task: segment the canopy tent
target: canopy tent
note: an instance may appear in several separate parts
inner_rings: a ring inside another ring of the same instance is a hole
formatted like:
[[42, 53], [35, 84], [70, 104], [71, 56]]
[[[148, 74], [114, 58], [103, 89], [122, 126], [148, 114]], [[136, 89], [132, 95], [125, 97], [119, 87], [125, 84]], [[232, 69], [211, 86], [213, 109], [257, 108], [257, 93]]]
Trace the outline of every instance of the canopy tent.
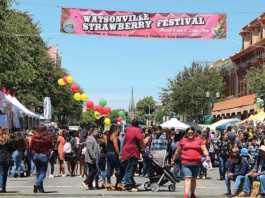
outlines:
[[11, 103], [17, 111], [19, 111], [20, 114], [24, 114], [28, 116], [33, 118], [42, 119], [42, 116], [35, 113], [26, 108], [25, 106], [18, 101], [16, 97], [12, 97], [11, 95], [5, 95], [5, 100], [6, 98], [7, 102]]
[[238, 118], [235, 118], [231, 119], [227, 119], [225, 120], [227, 121], [222, 124], [216, 127], [216, 130], [222, 131], [226, 130], [229, 126], [234, 126], [238, 124], [238, 122], [239, 124], [241, 120]]
[[216, 131], [216, 130], [219, 126], [229, 124], [229, 123], [233, 125], [234, 125], [240, 122], [240, 119], [238, 118], [233, 118], [231, 119], [223, 119], [216, 122], [210, 125], [199, 125], [204, 128], [205, 128], [209, 127], [211, 131]]
[[179, 130], [185, 130], [190, 126], [182, 122], [175, 118], [173, 118], [169, 120], [160, 125], [162, 128], [173, 128]]
[[259, 122], [264, 121], [265, 117], [265, 112], [264, 111], [260, 111], [260, 112], [254, 115], [252, 115], [246, 120], [250, 120]]

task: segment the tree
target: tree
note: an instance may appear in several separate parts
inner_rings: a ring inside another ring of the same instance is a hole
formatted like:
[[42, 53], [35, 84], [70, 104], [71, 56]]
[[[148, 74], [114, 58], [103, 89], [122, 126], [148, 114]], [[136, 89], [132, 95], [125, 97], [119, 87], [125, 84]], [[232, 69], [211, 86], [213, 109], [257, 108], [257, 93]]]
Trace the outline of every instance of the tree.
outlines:
[[265, 65], [261, 68], [263, 69], [256, 68], [252, 68], [248, 71], [246, 76], [247, 86], [250, 91], [257, 93], [257, 97], [261, 98], [264, 102], [265, 100]]
[[215, 68], [212, 68], [207, 65], [200, 64], [196, 63], [192, 63], [190, 68], [185, 67], [183, 71], [179, 72], [174, 79], [169, 79], [167, 87], [162, 89], [160, 96], [161, 101], [167, 111], [174, 112], [183, 115], [189, 119], [199, 119], [201, 115], [209, 113], [209, 108], [211, 101], [206, 96], [206, 92], [210, 91], [211, 93], [222, 92], [224, 88], [224, 82], [219, 70]]
[[57, 80], [63, 76], [67, 72], [53, 63], [49, 58], [47, 51], [47, 47], [40, 35], [40, 29], [37, 24], [34, 24], [31, 17], [27, 13], [17, 11], [10, 9], [12, 1], [10, 0], [2, 0], [0, 3], [0, 25], [1, 29], [0, 36], [0, 88], [4, 86], [16, 90], [17, 98], [24, 104], [32, 110], [39, 113], [42, 113], [42, 101], [45, 96], [50, 96], [51, 98], [53, 109], [53, 119], [59, 123], [59, 126], [66, 126], [70, 123], [74, 124], [78, 124], [81, 119], [82, 104], [73, 100], [71, 90], [68, 88], [63, 88], [57, 85]]
[[138, 115], [145, 115], [149, 114], [148, 115], [153, 113], [155, 109], [155, 101], [153, 97], [152, 96], [148, 96], [146, 97], [145, 97], [137, 102], [136, 108], [138, 113], [140, 114]]
[[81, 124], [83, 125], [87, 125], [89, 123], [95, 123], [96, 121], [95, 117], [94, 112], [93, 110], [87, 110], [87, 111], [82, 113], [81, 120]]

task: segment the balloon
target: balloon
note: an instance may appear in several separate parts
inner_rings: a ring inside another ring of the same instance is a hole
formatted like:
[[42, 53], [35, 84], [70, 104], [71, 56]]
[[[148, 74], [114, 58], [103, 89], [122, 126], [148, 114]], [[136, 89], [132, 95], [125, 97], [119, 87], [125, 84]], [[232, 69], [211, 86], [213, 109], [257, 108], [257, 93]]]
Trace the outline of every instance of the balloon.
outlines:
[[107, 115], [111, 113], [111, 109], [108, 107], [104, 107], [102, 111], [102, 114]]
[[105, 99], [101, 99], [99, 102], [99, 104], [103, 107], [105, 107], [107, 105], [107, 101]]
[[104, 124], [108, 126], [109, 125], [111, 124], [111, 120], [109, 118], [105, 118], [104, 120]]
[[100, 113], [96, 111], [95, 113], [94, 111], [94, 115], [97, 120], [101, 119], [100, 118]]
[[73, 93], [77, 93], [79, 90], [79, 88], [77, 84], [72, 84], [71, 89], [71, 90]]
[[93, 101], [89, 100], [90, 101], [87, 101], [86, 105], [87, 109], [93, 109], [94, 108], [94, 104]]
[[83, 94], [81, 94], [80, 97], [81, 101], [85, 101], [83, 102], [87, 101], [88, 97], [87, 95]]
[[62, 86], [66, 85], [65, 81], [61, 78], [58, 80], [58, 85]]
[[65, 76], [64, 77], [64, 81], [69, 84], [72, 84], [73, 82], [73, 77], [69, 75]]
[[103, 107], [99, 105], [96, 105], [94, 109], [96, 111], [100, 113], [103, 113]]
[[124, 111], [119, 111], [118, 114], [121, 118], [122, 117], [125, 115]]
[[112, 112], [111, 108], [110, 107], [106, 107], [105, 110], [107, 113], [108, 114]]
[[79, 101], [81, 100], [81, 96], [80, 93], [75, 93], [73, 97], [74, 97], [74, 100]]

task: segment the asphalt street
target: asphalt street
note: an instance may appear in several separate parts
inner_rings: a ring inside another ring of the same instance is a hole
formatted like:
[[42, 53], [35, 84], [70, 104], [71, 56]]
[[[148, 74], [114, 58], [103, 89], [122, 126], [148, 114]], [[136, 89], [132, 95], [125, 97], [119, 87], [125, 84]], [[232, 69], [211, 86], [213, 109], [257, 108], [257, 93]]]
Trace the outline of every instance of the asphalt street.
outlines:
[[[22, 178], [8, 178], [7, 189], [7, 194], [0, 194], [0, 197], [38, 197], [36, 196], [45, 197], [121, 197], [125, 198], [136, 197], [143, 197], [147, 198], [160, 197], [183, 197], [183, 182], [176, 183], [176, 192], [169, 192], [167, 186], [161, 188], [159, 192], [144, 191], [134, 192], [125, 192], [115, 191], [97, 190], [89, 191], [84, 188], [81, 184], [83, 178], [77, 176], [75, 177], [63, 177], [47, 178], [45, 181], [45, 187], [46, 193], [42, 194], [34, 194], [33, 191], [34, 177]], [[198, 180], [197, 193], [198, 197], [204, 198], [209, 197], [224, 197], [225, 190], [225, 186], [224, 181], [218, 180], [218, 169], [210, 169], [209, 172], [209, 178], [207, 179]], [[137, 183], [143, 183], [148, 179], [140, 177], [136, 177]]]

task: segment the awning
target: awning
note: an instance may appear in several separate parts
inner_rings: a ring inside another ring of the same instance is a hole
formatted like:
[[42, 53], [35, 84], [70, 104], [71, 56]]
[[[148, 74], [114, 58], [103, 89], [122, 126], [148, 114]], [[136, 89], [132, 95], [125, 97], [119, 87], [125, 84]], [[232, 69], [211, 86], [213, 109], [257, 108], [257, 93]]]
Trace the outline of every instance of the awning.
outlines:
[[245, 111], [249, 111], [253, 109], [256, 109], [255, 102], [256, 104], [256, 94], [252, 94], [250, 95], [245, 96], [229, 99], [228, 99], [224, 101], [215, 103], [213, 109], [212, 115], [233, 114], [232, 113], [238, 114], [236, 113], [242, 113]]
[[42, 116], [35, 113], [26, 108], [25, 106], [18, 101], [16, 97], [12, 97], [11, 95], [5, 95], [5, 99], [10, 103], [13, 105], [14, 105], [15, 108], [21, 112], [19, 113], [22, 113], [30, 117], [41, 119], [42, 117]]

